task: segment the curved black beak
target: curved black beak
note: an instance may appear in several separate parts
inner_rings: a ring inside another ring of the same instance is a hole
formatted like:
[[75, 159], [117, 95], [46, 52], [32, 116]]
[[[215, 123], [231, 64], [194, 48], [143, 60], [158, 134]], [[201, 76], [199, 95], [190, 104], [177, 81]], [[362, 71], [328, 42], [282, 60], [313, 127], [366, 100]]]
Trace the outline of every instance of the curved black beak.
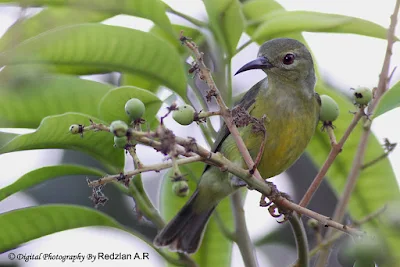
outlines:
[[260, 57], [246, 64], [238, 70], [235, 74], [236, 75], [242, 72], [247, 71], [253, 69], [267, 69], [273, 67], [273, 66], [266, 57]]

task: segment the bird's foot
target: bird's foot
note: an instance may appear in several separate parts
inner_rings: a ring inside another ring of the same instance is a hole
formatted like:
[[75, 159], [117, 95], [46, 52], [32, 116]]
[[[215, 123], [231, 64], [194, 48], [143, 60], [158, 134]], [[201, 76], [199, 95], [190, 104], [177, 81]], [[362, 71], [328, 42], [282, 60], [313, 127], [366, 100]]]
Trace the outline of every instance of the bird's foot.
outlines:
[[282, 217], [283, 219], [278, 221], [278, 223], [283, 223], [287, 221], [291, 215], [293, 211], [284, 208], [275, 204], [273, 200], [278, 198], [279, 197], [285, 198], [286, 199], [290, 201], [292, 201], [289, 195], [285, 193], [281, 192], [279, 192], [274, 184], [270, 182], [265, 182], [267, 183], [271, 186], [272, 190], [272, 192], [269, 198], [271, 201], [266, 202], [266, 196], [262, 194], [260, 201], [260, 206], [264, 207], [268, 207], [268, 210], [271, 216], [275, 218], [280, 218]]

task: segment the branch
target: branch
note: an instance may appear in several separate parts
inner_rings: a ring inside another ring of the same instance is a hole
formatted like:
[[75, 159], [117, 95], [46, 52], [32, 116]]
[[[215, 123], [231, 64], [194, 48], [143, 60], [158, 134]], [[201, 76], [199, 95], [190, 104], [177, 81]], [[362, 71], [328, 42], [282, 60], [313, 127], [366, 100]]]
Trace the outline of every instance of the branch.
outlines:
[[[203, 161], [214, 166], [218, 166], [221, 170], [229, 172], [246, 182], [249, 186], [267, 197], [274, 202], [280, 207], [295, 211], [299, 213], [315, 219], [327, 227], [332, 227], [352, 235], [361, 236], [363, 232], [346, 226], [337, 222], [331, 220], [331, 218], [324, 216], [294, 203], [281, 196], [281, 194], [271, 183], [267, 183], [263, 180], [255, 177], [255, 174], [251, 174], [249, 170], [244, 169], [226, 158], [219, 152], [215, 153], [211, 152], [198, 144], [191, 138], [183, 138], [175, 135], [175, 149], [178, 154], [188, 156], [188, 158], [178, 159], [176, 163], [185, 164], [196, 161]], [[130, 130], [131, 138], [144, 145], [152, 147], [158, 150], [162, 150], [162, 142], [153, 139], [158, 135], [154, 132], [145, 132]], [[159, 164], [151, 165], [129, 172], [124, 175], [124, 179], [128, 176], [132, 177], [137, 174], [147, 171], [158, 171], [172, 166], [172, 162]], [[121, 179], [121, 174], [106, 177], [90, 182], [89, 186], [93, 187], [101, 185]], [[103, 125], [98, 128], [96, 124], [92, 123], [92, 130], [100, 130], [109, 131], [109, 128]]]
[[[309, 252], [309, 256], [310, 258], [317, 254], [320, 250], [328, 247], [341, 237], [343, 236], [344, 232], [337, 232], [328, 240], [324, 241], [319, 244]], [[368, 222], [382, 214], [386, 209], [387, 207], [385, 206], [381, 208], [366, 216], [360, 220], [358, 221], [353, 222], [352, 226], [357, 227]]]
[[281, 196], [281, 193], [270, 183], [266, 183], [265, 181], [258, 179], [247, 170], [230, 161], [219, 152], [215, 153], [209, 151], [203, 147], [187, 139], [176, 136], [176, 142], [182, 146], [204, 158], [206, 163], [220, 167], [220, 169], [231, 173], [246, 182], [251, 187], [267, 197], [281, 207], [303, 214], [320, 222], [327, 227], [331, 227], [345, 232], [349, 234], [358, 236], [363, 235], [363, 232], [349, 227], [334, 221], [330, 218], [322, 215], [296, 204]]
[[[232, 117], [231, 112], [226, 105], [218, 90], [216, 85], [213, 79], [210, 70], [206, 66], [203, 59], [203, 53], [200, 53], [196, 44], [188, 39], [187, 37], [183, 36], [183, 32], [181, 32], [180, 40], [191, 50], [194, 55], [196, 62], [197, 62], [200, 74], [199, 76], [201, 80], [205, 81], [209, 88], [207, 99], [209, 100], [214, 96], [220, 109], [220, 113], [226, 125], [235, 141], [238, 148], [249, 170], [253, 168], [255, 164], [247, 148], [244, 143], [236, 126], [234, 122]], [[254, 172], [256, 178], [264, 181], [260, 174], [257, 168]]]
[[[344, 191], [336, 207], [334, 214], [333, 219], [337, 221], [342, 221], [351, 195], [354, 189], [362, 166], [362, 162], [364, 158], [368, 139], [371, 131], [372, 120], [364, 130], [356, 154], [349, 176], [348, 176]], [[395, 40], [395, 31], [400, 4], [400, 0], [397, 0], [394, 9], [393, 13], [391, 16], [391, 22], [387, 34], [387, 47], [381, 73], [380, 72], [378, 86], [373, 100], [370, 104], [368, 108], [370, 115], [379, 102], [382, 95], [386, 92], [388, 83], [389, 75], [390, 63], [392, 52], [393, 44]], [[324, 249], [320, 255], [317, 262], [317, 267], [325, 266], [329, 255], [328, 250]], [[325, 237], [329, 239], [332, 235], [332, 229], [328, 229]]]
[[[318, 189], [324, 178], [327, 172], [333, 163], [337, 156], [342, 150], [344, 144], [360, 120], [365, 114], [363, 109], [361, 107], [358, 112], [354, 116], [352, 121], [346, 130], [343, 136], [340, 140], [339, 143], [335, 144], [334, 143], [335, 138], [330, 137], [332, 147], [327, 159], [316, 176], [305, 194], [299, 204], [300, 206], [305, 207], [308, 205], [317, 189]], [[328, 130], [329, 132], [329, 127]]]
[[[173, 162], [165, 162], [167, 163], [162, 163], [151, 165], [150, 165], [140, 168], [125, 173], [125, 177], [130, 178], [138, 174], [145, 172], [153, 171], [158, 172], [164, 169], [165, 169], [169, 168], [173, 166]], [[121, 177], [119, 173], [118, 175], [113, 175], [109, 176], [90, 182], [89, 185], [90, 187], [94, 187], [107, 184], [108, 183], [116, 181], [119, 181]], [[205, 161], [202, 157], [196, 155], [186, 158], [178, 159], [176, 160], [176, 164], [181, 165], [188, 164], [194, 162], [201, 161]]]

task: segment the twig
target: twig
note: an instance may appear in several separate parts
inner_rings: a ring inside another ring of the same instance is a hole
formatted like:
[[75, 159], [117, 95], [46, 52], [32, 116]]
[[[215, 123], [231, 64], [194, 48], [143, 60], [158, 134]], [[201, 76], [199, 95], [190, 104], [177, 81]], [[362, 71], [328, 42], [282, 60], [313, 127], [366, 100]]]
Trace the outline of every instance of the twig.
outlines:
[[207, 118], [213, 116], [221, 115], [220, 112], [221, 111], [200, 111], [199, 113], [195, 113], [194, 117], [194, 121], [199, 121], [199, 122], [203, 121]]
[[[328, 240], [324, 241], [319, 244], [309, 252], [309, 256], [310, 258], [314, 256], [319, 251], [331, 245], [332, 244], [341, 237], [343, 236], [344, 232], [337, 232]], [[387, 207], [385, 206], [381, 208], [366, 216], [360, 220], [358, 221], [354, 221], [352, 225], [351, 226], [357, 227], [368, 222], [382, 214], [386, 209]]]
[[[333, 218], [337, 221], [342, 221], [351, 195], [355, 187], [357, 179], [359, 176], [366, 149], [367, 143], [371, 130], [371, 122], [368, 127], [364, 127], [364, 129], [349, 176], [348, 176], [344, 191], [336, 207]], [[397, 0], [394, 9], [393, 13], [391, 16], [391, 22], [387, 34], [387, 47], [381, 73], [380, 72], [378, 86], [373, 100], [368, 107], [368, 113], [371, 114], [379, 102], [382, 95], [386, 92], [388, 83], [391, 56], [393, 44], [395, 40], [395, 31], [400, 4], [400, 0]], [[328, 251], [325, 248], [321, 253], [318, 259], [316, 266], [319, 267], [325, 266], [329, 255]], [[332, 233], [332, 229], [329, 228], [325, 236], [327, 238], [331, 237]]]
[[[332, 227], [352, 235], [362, 235], [363, 232], [346, 226], [334, 221], [327, 217], [300, 206], [292, 202], [281, 196], [279, 191], [275, 188], [267, 183], [263, 180], [256, 177], [247, 170], [235, 164], [226, 158], [219, 152], [213, 153], [193, 141], [193, 139], [175, 136], [176, 146], [176, 150], [178, 154], [188, 156], [188, 158], [176, 160], [181, 164], [185, 164], [196, 161], [203, 161], [209, 164], [217, 166], [226, 170], [243, 180], [252, 188], [274, 201], [277, 205], [300, 213], [317, 220], [326, 226]], [[140, 143], [154, 148], [160, 150], [162, 146], [160, 142], [153, 139], [153, 137], [157, 135], [153, 132], [144, 132], [131, 130], [130, 133], [131, 137]], [[172, 163], [160, 164], [150, 165], [143, 168], [128, 172], [124, 175], [131, 177], [139, 173], [147, 171], [158, 171], [172, 166]], [[89, 183], [90, 187], [98, 186], [109, 182], [118, 181], [119, 175], [112, 175]], [[109, 128], [104, 126], [104, 131], [109, 131]]]
[[135, 168], [136, 169], [140, 169], [144, 168], [144, 166], [141, 162], [138, 156], [137, 157], [136, 149], [136, 145], [131, 145], [133, 146], [129, 146], [128, 151], [130, 154], [132, 156]]
[[184, 138], [176, 136], [176, 142], [182, 146], [187, 148], [202, 157], [207, 163], [216, 165], [222, 168], [243, 180], [252, 188], [271, 199], [279, 206], [303, 214], [320, 222], [327, 227], [331, 227], [345, 232], [349, 234], [358, 236], [363, 235], [363, 232], [346, 226], [331, 220], [331, 218], [327, 217], [303, 207], [281, 196], [279, 191], [269, 184], [262, 180], [258, 179], [253, 175], [250, 174], [248, 170], [242, 168], [236, 164], [230, 161], [220, 153], [212, 153], [203, 147]]
[[[157, 229], [161, 229], [166, 225], [163, 219], [147, 197], [147, 195], [139, 189], [137, 185], [137, 181], [131, 180], [129, 187], [129, 191], [131, 195], [134, 199], [137, 207], [143, 215], [156, 225]], [[180, 260], [176, 261], [172, 262], [175, 264], [175, 262], [183, 266], [190, 266], [194, 267], [198, 265], [187, 255], [180, 253], [178, 253]], [[171, 262], [172, 257], [165, 258], [165, 254], [161, 253], [159, 254], [164, 257], [167, 261]], [[141, 178], [139, 183], [141, 184]], [[162, 251], [160, 250], [157, 249], [157, 251]], [[140, 178], [140, 174], [138, 178]]]
[[235, 222], [235, 240], [238, 246], [242, 256], [244, 263], [245, 267], [254, 267], [258, 266], [257, 260], [255, 254], [254, 247], [252, 243], [247, 229], [243, 207], [242, 194], [241, 190], [238, 190], [231, 196], [233, 209], [233, 215]]
[[340, 140], [336, 145], [332, 145], [332, 147], [327, 159], [316, 176], [305, 194], [299, 204], [300, 206], [305, 207], [308, 205], [317, 189], [318, 189], [331, 165], [332, 165], [337, 156], [342, 150], [343, 146], [347, 139], [358, 123], [359, 121], [365, 114], [363, 109], [359, 109], [359, 111], [354, 116], [352, 121], [346, 130], [343, 136]]
[[374, 165], [375, 164], [384, 159], [388, 157], [387, 156], [391, 153], [389, 152], [384, 152], [383, 154], [372, 160], [366, 163], [361, 166], [361, 170], [363, 170]]
[[371, 166], [384, 159], [396, 148], [397, 144], [398, 143], [390, 143], [390, 142], [386, 137], [384, 141], [385, 142], [384, 145], [386, 151], [381, 155], [374, 159], [362, 165], [361, 168], [363, 170]]
[[[210, 90], [208, 93], [208, 98], [214, 96], [218, 105], [220, 109], [221, 116], [222, 116], [226, 125], [235, 141], [238, 148], [249, 170], [255, 165], [248, 150], [245, 145], [235, 124], [231, 115], [231, 113], [221, 96], [213, 79], [210, 70], [206, 66], [203, 60], [203, 54], [199, 52], [197, 45], [186, 37], [184, 37], [182, 31], [180, 39], [193, 53], [196, 61], [198, 63], [200, 75], [199, 77], [206, 82]], [[257, 178], [264, 181], [257, 169], [256, 169], [254, 173]]]
[[293, 230], [296, 243], [296, 245], [298, 252], [298, 260], [294, 267], [308, 267], [309, 265], [309, 259], [307, 235], [305, 231], [304, 226], [299, 216], [292, 214], [289, 218], [290, 223], [291, 221], [291, 226]]
[[386, 92], [388, 85], [387, 83], [389, 79], [390, 63], [391, 57], [393, 53], [393, 45], [395, 41], [395, 29], [398, 21], [398, 17], [400, 1], [397, 0], [394, 9], [393, 13], [391, 16], [391, 22], [387, 34], [387, 46], [384, 60], [381, 72], [379, 76], [379, 80], [376, 92], [375, 93], [374, 100], [368, 108], [370, 114], [374, 110], [379, 101], [381, 96]]
[[327, 128], [327, 132], [331, 142], [331, 146], [333, 147], [333, 146], [337, 145], [336, 137], [335, 135], [332, 127], [328, 126]]
[[[161, 163], [147, 166], [124, 173], [126, 177], [129, 178], [141, 173], [146, 172], [153, 171], [158, 172], [164, 169], [165, 169], [169, 168], [173, 166], [173, 162], [164, 162], [166, 163]], [[120, 176], [119, 174], [117, 175], [113, 175], [102, 178], [101, 179], [90, 182], [89, 185], [91, 187], [95, 187], [97, 186], [106, 184], [114, 181], [118, 181], [118, 180]], [[177, 159], [176, 162], [178, 165], [182, 165], [198, 161], [204, 161], [204, 159], [200, 156], [195, 155], [187, 158]]]

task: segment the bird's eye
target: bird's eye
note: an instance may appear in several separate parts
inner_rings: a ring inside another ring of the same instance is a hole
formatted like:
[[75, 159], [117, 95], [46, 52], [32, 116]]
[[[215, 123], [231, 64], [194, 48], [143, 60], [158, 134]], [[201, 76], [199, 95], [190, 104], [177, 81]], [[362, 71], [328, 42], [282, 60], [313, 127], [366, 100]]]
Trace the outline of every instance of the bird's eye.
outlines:
[[283, 63], [286, 65], [289, 65], [293, 63], [295, 59], [295, 55], [291, 53], [289, 53], [285, 55], [283, 59]]

